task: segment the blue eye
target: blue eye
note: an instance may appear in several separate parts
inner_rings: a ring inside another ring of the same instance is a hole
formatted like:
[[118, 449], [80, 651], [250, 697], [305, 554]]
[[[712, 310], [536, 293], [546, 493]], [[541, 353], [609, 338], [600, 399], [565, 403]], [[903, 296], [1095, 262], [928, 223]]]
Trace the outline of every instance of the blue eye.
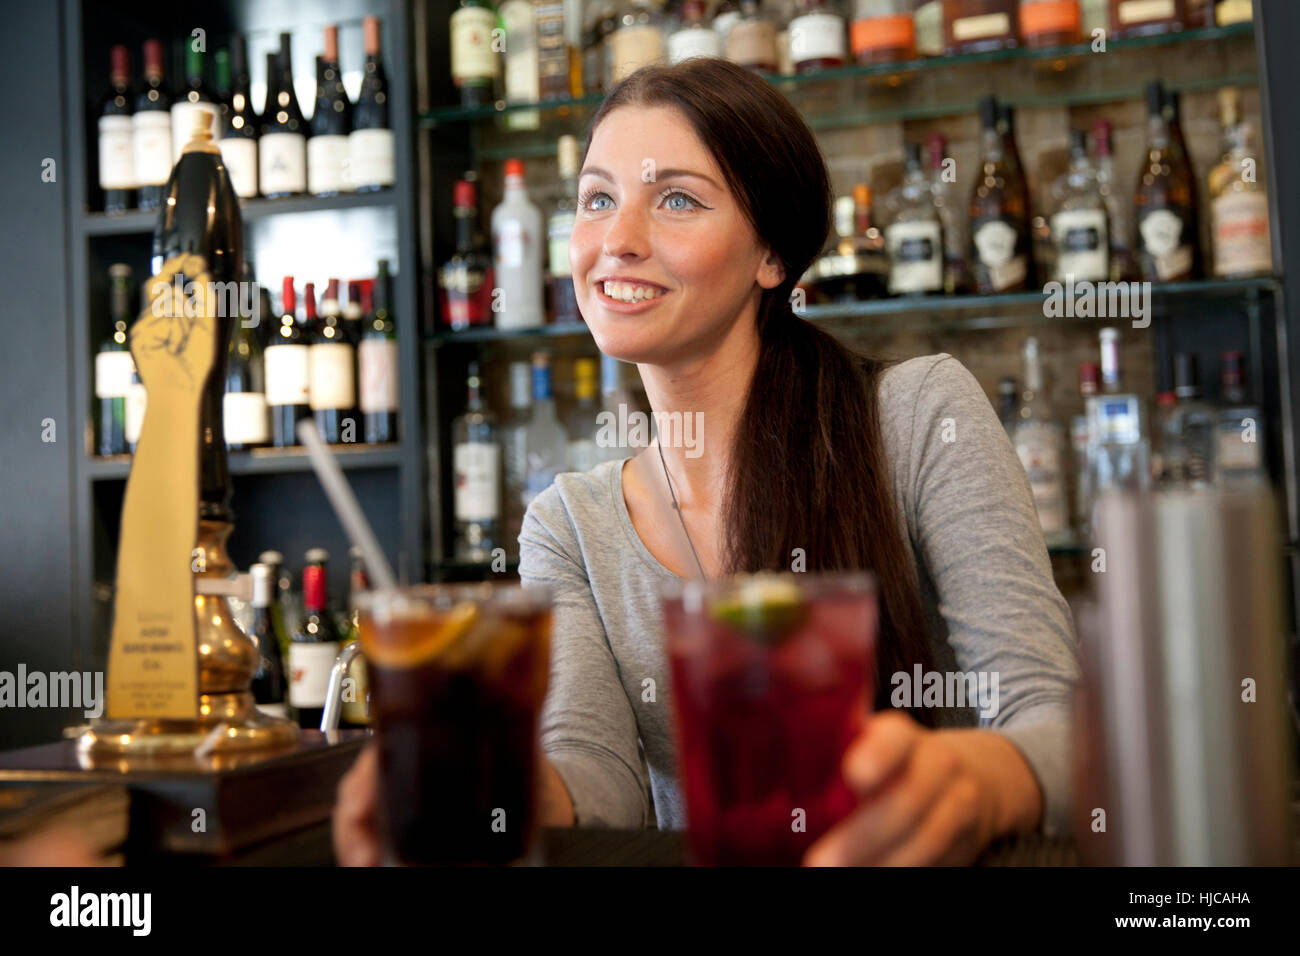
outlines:
[[603, 196], [608, 197], [603, 193], [596, 190], [590, 190], [582, 195], [579, 200], [579, 204], [580, 208], [587, 209], [591, 208], [589, 204], [591, 200]]
[[670, 199], [679, 197], [685, 200], [692, 205], [685, 207], [676, 207], [675, 211], [689, 211], [694, 208], [699, 208], [701, 204], [685, 193], [676, 190], [666, 194], [665, 199]]
[[[661, 200], [680, 198], [685, 200], [690, 205], [670, 207], [670, 211], [690, 212], [703, 208], [709, 208], [688, 194], [678, 189], [671, 189], [662, 194]], [[579, 208], [590, 211], [605, 211], [596, 208], [592, 205], [595, 200], [601, 198], [609, 199], [608, 195], [601, 191], [592, 189], [581, 194], [578, 201]]]

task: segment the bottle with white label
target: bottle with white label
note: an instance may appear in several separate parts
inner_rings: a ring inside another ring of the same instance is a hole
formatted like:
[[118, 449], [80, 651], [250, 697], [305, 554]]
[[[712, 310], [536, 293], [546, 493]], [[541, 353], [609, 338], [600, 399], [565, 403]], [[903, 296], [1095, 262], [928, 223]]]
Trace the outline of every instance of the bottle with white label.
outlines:
[[1025, 291], [1029, 286], [1030, 255], [1028, 193], [1023, 172], [1006, 147], [1007, 138], [1000, 126], [1001, 111], [994, 97], [986, 97], [981, 104], [983, 125], [981, 166], [976, 175], [969, 208], [971, 273], [975, 291], [981, 295]]
[[350, 190], [350, 141], [353, 109], [343, 85], [338, 59], [338, 27], [330, 26], [325, 29], [325, 53], [317, 59], [317, 90], [315, 106], [310, 125], [311, 136], [307, 144], [308, 191], [314, 195], [333, 195]]
[[505, 187], [502, 202], [492, 211], [491, 228], [496, 285], [500, 292], [493, 304], [496, 327], [502, 329], [536, 328], [544, 325], [542, 256], [541, 243], [543, 224], [541, 212], [528, 198], [522, 160], [512, 158], [505, 161]]
[[101, 105], [98, 122], [98, 183], [104, 194], [104, 212], [116, 213], [129, 209], [134, 199], [135, 180], [133, 159], [132, 108], [129, 82], [130, 78], [129, 54], [126, 45], [115, 45], [111, 51], [110, 87]]
[[460, 6], [450, 17], [451, 71], [454, 83], [460, 91], [462, 107], [469, 108], [485, 106], [492, 100], [493, 84], [498, 74], [498, 56], [492, 45], [492, 34], [498, 23], [489, 0], [460, 0]]
[[930, 181], [922, 167], [920, 145], [909, 144], [906, 151], [904, 182], [888, 196], [884, 205], [885, 242], [890, 261], [889, 292], [893, 295], [940, 293], [944, 291], [945, 265], [943, 224]]
[[350, 180], [352, 188], [360, 192], [373, 191], [392, 186], [395, 181], [395, 158], [394, 135], [389, 126], [387, 81], [382, 58], [380, 22], [376, 16], [366, 16], [362, 22], [366, 56], [361, 87], [353, 113], [352, 129], [349, 135]]
[[606, 79], [606, 89], [611, 88], [642, 67], [661, 63], [665, 58], [663, 19], [659, 6], [652, 0], [628, 0], [619, 6], [616, 28], [606, 39], [609, 74]]
[[133, 170], [137, 189], [137, 204], [141, 210], [152, 210], [160, 207], [173, 164], [172, 144], [171, 99], [164, 84], [162, 67], [163, 57], [161, 42], [151, 38], [144, 43], [144, 83], [137, 95], [132, 116]]
[[268, 89], [259, 144], [259, 186], [263, 195], [269, 197], [298, 195], [306, 191], [306, 138], [307, 126], [299, 107], [292, 82], [291, 35], [286, 32], [280, 34], [280, 49], [275, 55], [268, 55]]
[[1143, 281], [1162, 282], [1182, 281], [1196, 278], [1199, 235], [1195, 217], [1194, 175], [1186, 153], [1178, 148], [1165, 112], [1166, 99], [1162, 84], [1155, 82], [1148, 86], [1147, 93], [1149, 115], [1147, 155], [1140, 167], [1140, 175], [1134, 200], [1136, 224], [1134, 250], [1138, 278]]
[[221, 126], [221, 113], [217, 104], [217, 98], [206, 82], [204, 52], [190, 44], [186, 45], [186, 85], [171, 106], [172, 164], [178, 161], [194, 127], [193, 112], [200, 109], [211, 112], [213, 119], [210, 129], [214, 140], [219, 140], [223, 134]]
[[789, 23], [789, 50], [794, 71], [801, 74], [844, 66], [847, 56], [847, 35], [844, 17], [828, 0], [796, 0], [796, 15]]
[[303, 621], [291, 638], [289, 654], [290, 685], [289, 702], [294, 717], [304, 729], [319, 729], [328, 690], [330, 673], [339, 651], [340, 643], [334, 619], [328, 608], [326, 568], [329, 554], [323, 549], [311, 549], [306, 554], [306, 565], [303, 572]]
[[685, 0], [682, 6], [681, 26], [668, 37], [668, 60], [670, 64], [675, 64], [692, 57], [722, 57], [723, 35], [704, 23], [705, 7], [703, 0]]
[[[505, 0], [499, 6], [498, 14], [504, 35], [502, 54], [504, 98], [509, 105], [537, 103], [540, 98], [540, 74], [537, 13], [531, 0]], [[537, 130], [540, 126], [540, 118], [537, 109], [512, 109], [501, 116], [501, 125], [508, 130]]]
[[227, 121], [218, 144], [235, 193], [241, 200], [258, 196], [258, 120], [250, 99], [250, 79], [245, 36], [236, 34], [231, 40], [229, 67], [232, 81]]
[[1243, 354], [1239, 351], [1226, 351], [1220, 354], [1221, 396], [1223, 406], [1219, 409], [1216, 433], [1216, 457], [1215, 480], [1219, 487], [1236, 490], [1259, 487], [1268, 483], [1263, 452], [1265, 433], [1260, 407], [1251, 399], [1246, 380]]
[[560, 183], [559, 195], [547, 222], [548, 244], [548, 281], [551, 291], [552, 321], [558, 324], [581, 322], [569, 259], [570, 238], [576, 221], [578, 168], [579, 157], [577, 139], [571, 135], [566, 134], [560, 137], [558, 145], [558, 168]]
[[[304, 319], [309, 335], [309, 404], [322, 440], [330, 444], [356, 443], [362, 439], [355, 418], [355, 362], [353, 345], [345, 338], [335, 290], [333, 299], [322, 299], [322, 312], [317, 313], [313, 283], [306, 283], [304, 293]], [[336, 291], [338, 280], [331, 280]]]
[[1064, 283], [1070, 276], [1075, 281], [1104, 282], [1109, 278], [1111, 261], [1109, 218], [1097, 173], [1089, 157], [1086, 131], [1074, 130], [1071, 135], [1070, 169], [1052, 184], [1051, 193], [1054, 211], [1050, 221], [1051, 235], [1055, 258], [1055, 279]]
[[245, 308], [243, 294], [239, 296], [240, 306], [231, 338], [227, 360], [225, 393], [223, 397], [223, 422], [225, 439], [229, 450], [240, 451], [268, 444], [270, 438], [269, 421], [265, 393], [265, 375], [263, 351], [259, 340], [261, 316], [261, 297], [254, 281], [251, 263], [245, 259], [241, 273], [241, 290], [251, 290], [252, 309]]
[[1267, 190], [1253, 145], [1250, 124], [1241, 117], [1241, 95], [1238, 89], [1229, 87], [1219, 91], [1220, 117], [1224, 133], [1224, 155], [1208, 175], [1211, 204], [1214, 275], [1221, 277], [1235, 277], [1270, 274], [1273, 269]]
[[111, 330], [95, 356], [94, 385], [96, 401], [96, 454], [104, 456], [125, 454], [128, 450], [125, 430], [127, 396], [130, 391], [134, 367], [128, 341], [128, 329], [131, 319], [129, 304], [129, 290], [132, 274], [129, 265], [119, 263], [109, 266]]
[[290, 447], [298, 445], [296, 426], [298, 419], [311, 415], [309, 348], [306, 335], [295, 318], [295, 293], [292, 276], [286, 276], [283, 281], [282, 310], [278, 321], [270, 331], [264, 352], [266, 400], [271, 421], [271, 444], [275, 447]]
[[1053, 414], [1043, 389], [1042, 369], [1037, 340], [1031, 337], [1025, 341], [1022, 352], [1024, 367], [1024, 391], [1011, 436], [1018, 456], [1026, 472], [1043, 533], [1049, 547], [1068, 543], [1072, 537], [1065, 477], [1066, 458], [1064, 430]]
[[497, 442], [495, 419], [482, 401], [478, 361], [470, 361], [468, 371], [468, 398], [466, 412], [453, 422], [454, 513], [456, 534], [455, 559], [470, 562], [483, 562], [490, 559], [492, 550], [500, 545], [501, 481], [501, 449]]
[[362, 319], [363, 329], [358, 347], [358, 365], [360, 404], [366, 443], [394, 442], [398, 440], [398, 419], [400, 388], [396, 327], [390, 307], [388, 260], [379, 260], [378, 275], [372, 284], [366, 281], [360, 285]]

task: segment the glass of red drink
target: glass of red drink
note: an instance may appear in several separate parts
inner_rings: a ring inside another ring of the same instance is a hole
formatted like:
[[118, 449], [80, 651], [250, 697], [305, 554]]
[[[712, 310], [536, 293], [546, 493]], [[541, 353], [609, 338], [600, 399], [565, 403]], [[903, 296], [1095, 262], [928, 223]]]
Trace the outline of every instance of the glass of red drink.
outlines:
[[549, 675], [550, 595], [542, 589], [487, 584], [425, 585], [368, 592], [358, 597], [360, 637], [367, 664], [380, 769], [379, 827], [386, 863], [404, 865], [504, 864], [524, 860], [533, 850], [538, 717]]
[[852, 810], [857, 801], [842, 777], [841, 762], [850, 743], [863, 727], [872, 701], [878, 601], [873, 577], [865, 572], [821, 574], [752, 574], [713, 583], [682, 581], [670, 583], [663, 593], [666, 646], [671, 668], [680, 767], [685, 793], [689, 843], [695, 863], [706, 865], [798, 865], [813, 842]]

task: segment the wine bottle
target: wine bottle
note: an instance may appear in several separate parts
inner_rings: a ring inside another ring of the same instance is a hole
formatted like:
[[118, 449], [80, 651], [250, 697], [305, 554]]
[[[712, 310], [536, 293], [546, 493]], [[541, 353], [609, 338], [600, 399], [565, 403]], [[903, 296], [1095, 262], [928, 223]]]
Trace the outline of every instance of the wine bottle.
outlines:
[[299, 108], [292, 81], [291, 36], [284, 31], [280, 36], [280, 49], [275, 58], [274, 86], [269, 85], [259, 145], [259, 175], [262, 194], [268, 198], [301, 194], [306, 190], [306, 123]]
[[276, 625], [276, 570], [271, 565], [259, 562], [251, 565], [253, 618], [249, 636], [253, 638], [258, 648], [259, 665], [250, 687], [258, 709], [273, 716], [287, 717], [286, 682], [279, 631]]
[[255, 197], [258, 193], [258, 120], [252, 106], [250, 95], [251, 84], [244, 35], [235, 35], [231, 41], [230, 64], [232, 83], [228, 121], [219, 144], [224, 162], [236, 193], [241, 199]]
[[[370, 723], [370, 691], [364, 655], [353, 659], [348, 675], [353, 681], [350, 695], [345, 688], [340, 717], [340, 728], [363, 728]], [[349, 551], [351, 566], [349, 580], [349, 592], [346, 610], [340, 617], [340, 648], [345, 647], [360, 637], [358, 599], [361, 594], [370, 588], [360, 547], [352, 546]]]
[[[211, 282], [213, 288], [237, 287], [243, 259], [243, 228], [237, 200], [210, 129], [215, 119], [214, 111], [194, 109], [189, 115], [193, 132], [169, 178], [152, 244], [151, 275], [156, 276], [175, 271], [175, 282], [183, 287], [188, 280]], [[222, 416], [228, 344], [238, 309], [221, 308], [221, 299], [214, 296], [218, 304], [214, 310], [215, 356], [201, 392], [199, 436], [200, 520], [232, 522], [227, 454], [222, 425]], [[201, 261], [183, 272], [172, 263], [191, 262]]]
[[1198, 237], [1192, 188], [1192, 173], [1184, 154], [1175, 149], [1165, 111], [1165, 99], [1162, 85], [1157, 82], [1148, 85], [1148, 152], [1135, 195], [1136, 225], [1135, 249], [1138, 278], [1143, 281], [1174, 281], [1195, 277]]
[[468, 367], [467, 387], [468, 395], [466, 412], [453, 421], [454, 512], [456, 533], [456, 560], [467, 562], [486, 562], [500, 542], [501, 484], [500, 446], [497, 440], [495, 418], [483, 402], [479, 362], [471, 361]]
[[211, 130], [214, 140], [221, 138], [222, 132], [219, 122], [220, 113], [215, 95], [206, 83], [203, 51], [190, 44], [186, 46], [185, 63], [186, 83], [171, 108], [171, 122], [173, 162], [178, 161], [182, 151], [190, 137], [193, 126], [192, 114], [194, 110], [203, 109], [213, 114]]
[[295, 318], [295, 293], [292, 275], [283, 279], [282, 313], [264, 353], [266, 398], [271, 420], [271, 444], [276, 447], [297, 446], [296, 421], [310, 414], [309, 399], [309, 361], [306, 337]]
[[[557, 151], [559, 176], [561, 184], [557, 200], [547, 220], [548, 246], [548, 273], [547, 280], [551, 293], [552, 322], [558, 323], [572, 323], [581, 321], [569, 260], [569, 246], [577, 212], [579, 152], [576, 138], [567, 134], [560, 137]], [[701, 26], [699, 32], [712, 32]]]
[[362, 307], [365, 316], [363, 336], [359, 345], [358, 360], [360, 383], [360, 405], [364, 423], [365, 442], [374, 443], [394, 442], [398, 440], [399, 378], [398, 355], [395, 325], [389, 306], [389, 280], [387, 260], [380, 260], [373, 290], [369, 282], [361, 285]]
[[136, 98], [132, 121], [133, 163], [135, 180], [137, 184], [137, 203], [141, 210], [156, 210], [161, 204], [165, 188], [173, 165], [171, 115], [171, 100], [164, 86], [162, 67], [163, 57], [161, 42], [152, 38], [144, 43], [144, 82]]
[[100, 107], [98, 123], [98, 180], [100, 189], [104, 192], [104, 211], [110, 213], [121, 212], [130, 208], [134, 200], [135, 180], [133, 156], [132, 109], [129, 85], [130, 79], [129, 55], [126, 45], [117, 45], [111, 48], [110, 88]]
[[[333, 292], [333, 306], [330, 312], [317, 313], [313, 284], [307, 283], [304, 297], [305, 321], [310, 336], [309, 353], [309, 404], [322, 440], [331, 444], [357, 442], [356, 425], [352, 417], [355, 401], [354, 351], [352, 345], [344, 340], [344, 331], [337, 303], [337, 291]], [[331, 286], [337, 290], [337, 280], [331, 280]]]
[[486, 106], [492, 99], [492, 86], [499, 70], [499, 59], [491, 44], [493, 31], [497, 25], [496, 17], [488, 0], [460, 0], [459, 9], [452, 13], [450, 20], [451, 48], [451, 70], [454, 83], [460, 89], [462, 107]]
[[307, 145], [308, 191], [314, 195], [336, 195], [350, 188], [349, 135], [352, 123], [352, 105], [343, 86], [338, 59], [338, 27], [330, 26], [325, 29], [325, 52], [317, 61], [317, 90], [315, 106], [310, 125], [311, 136]]
[[326, 573], [328, 554], [324, 549], [311, 549], [306, 554], [306, 565], [303, 571], [303, 595], [304, 615], [301, 625], [291, 638], [289, 659], [290, 673], [289, 701], [295, 718], [303, 728], [318, 728], [321, 722], [332, 667], [340, 649], [336, 626], [328, 609]]
[[454, 254], [438, 269], [439, 296], [443, 321], [453, 331], [476, 325], [490, 325], [492, 320], [493, 265], [491, 255], [478, 247], [476, 232], [477, 217], [476, 184], [468, 179], [460, 179], [453, 186], [453, 215], [456, 226], [456, 241]]
[[372, 191], [391, 186], [395, 180], [393, 131], [389, 129], [387, 85], [380, 46], [380, 22], [376, 16], [366, 16], [363, 21], [363, 28], [366, 57], [363, 80], [354, 112], [349, 142], [351, 184], [356, 191]]
[[97, 407], [98, 432], [95, 452], [102, 456], [126, 454], [127, 450], [125, 427], [126, 397], [130, 389], [134, 366], [128, 343], [127, 330], [131, 320], [129, 301], [131, 270], [129, 265], [119, 263], [109, 266], [110, 288], [110, 313], [112, 328], [96, 355], [94, 384]]
[[347, 284], [348, 288], [348, 301], [343, 307], [343, 315], [345, 331], [345, 340], [351, 343], [358, 350], [364, 334], [364, 322], [365, 314], [362, 308], [362, 300], [361, 290], [364, 280], [349, 280]]
[[263, 351], [258, 338], [260, 319], [260, 297], [254, 281], [251, 264], [245, 261], [241, 274], [240, 288], [252, 290], [257, 297], [256, 312], [244, 313], [241, 300], [240, 320], [236, 324], [230, 341], [223, 408], [225, 437], [229, 450], [243, 450], [269, 443], [268, 412], [265, 395], [265, 376]]
[[999, 110], [995, 100], [990, 96], [982, 102], [983, 127], [983, 157], [970, 204], [971, 262], [976, 291], [981, 294], [1019, 291], [1027, 288], [1029, 260], [1029, 236], [1023, 179], [1018, 180], [1006, 152], [1003, 132], [999, 128]]

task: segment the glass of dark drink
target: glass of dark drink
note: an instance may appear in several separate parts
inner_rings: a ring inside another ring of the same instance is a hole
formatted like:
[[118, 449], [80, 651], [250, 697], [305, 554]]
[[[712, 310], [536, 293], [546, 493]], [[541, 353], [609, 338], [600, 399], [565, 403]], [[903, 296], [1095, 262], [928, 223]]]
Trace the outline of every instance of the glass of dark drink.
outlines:
[[550, 598], [545, 590], [487, 584], [425, 585], [368, 592], [358, 597], [360, 637], [367, 664], [380, 769], [380, 830], [385, 862], [396, 865], [492, 865], [525, 861], [533, 854], [535, 788], [538, 756], [537, 719], [546, 691], [549, 670]]
[[683, 581], [667, 584], [662, 596], [690, 845], [694, 862], [704, 865], [798, 865], [813, 842], [852, 810], [857, 801], [842, 777], [841, 764], [848, 746], [865, 724], [873, 696], [878, 607], [874, 579], [867, 573], [843, 572], [824, 574], [753, 574], [711, 583]]

